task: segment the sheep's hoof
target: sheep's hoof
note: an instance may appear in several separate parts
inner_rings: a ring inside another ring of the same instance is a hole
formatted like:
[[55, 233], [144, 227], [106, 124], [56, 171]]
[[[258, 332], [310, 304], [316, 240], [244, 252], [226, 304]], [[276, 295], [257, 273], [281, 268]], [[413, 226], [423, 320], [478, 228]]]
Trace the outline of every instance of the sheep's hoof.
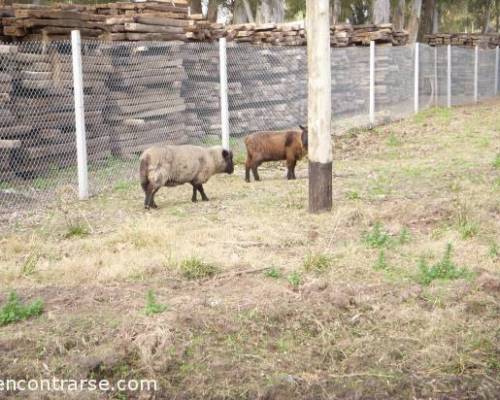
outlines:
[[158, 208], [157, 204], [152, 204], [151, 207], [153, 209], [158, 209]]
[[193, 198], [190, 200], [194, 203], [198, 202], [197, 201], [197, 199]]
[[202, 201], [206, 202], [210, 200], [206, 197], [207, 198], [203, 198]]
[[150, 210], [150, 207], [147, 205], [145, 205], [144, 208], [146, 210]]

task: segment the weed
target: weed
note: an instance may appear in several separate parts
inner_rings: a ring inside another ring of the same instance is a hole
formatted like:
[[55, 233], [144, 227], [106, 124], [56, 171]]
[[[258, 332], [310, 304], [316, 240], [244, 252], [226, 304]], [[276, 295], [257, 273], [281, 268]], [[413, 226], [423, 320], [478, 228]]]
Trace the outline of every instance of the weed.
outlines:
[[146, 296], [146, 304], [144, 308], [144, 313], [149, 316], [150, 316], [164, 312], [168, 307], [166, 305], [158, 303], [156, 299], [156, 295], [152, 289], [149, 289]]
[[309, 253], [306, 257], [303, 264], [304, 269], [309, 272], [312, 271], [319, 272], [323, 272], [330, 268], [332, 264], [332, 258], [330, 255], [322, 253], [312, 254], [314, 253]]
[[384, 250], [380, 250], [377, 260], [374, 266], [374, 269], [377, 270], [386, 270], [388, 269], [388, 265], [385, 257], [385, 253]]
[[489, 246], [488, 255], [492, 258], [494, 259], [500, 256], [500, 250], [496, 242], [491, 242]]
[[423, 285], [428, 285], [433, 281], [438, 279], [441, 280], [450, 280], [462, 278], [471, 278], [472, 273], [463, 267], [459, 267], [451, 260], [452, 250], [452, 245], [448, 243], [444, 254], [441, 260], [432, 266], [430, 267], [423, 257], [418, 263], [419, 273], [416, 280]]
[[500, 153], [498, 153], [495, 158], [492, 164], [495, 169], [500, 169]]
[[355, 200], [360, 199], [360, 196], [358, 192], [356, 191], [348, 191], [346, 194], [346, 198], [349, 200]]
[[188, 279], [201, 279], [213, 276], [217, 273], [219, 269], [213, 264], [207, 263], [200, 259], [196, 257], [191, 257], [181, 262], [180, 267], [183, 276]]
[[88, 235], [89, 231], [87, 227], [86, 228], [83, 224], [76, 222], [78, 223], [73, 223], [69, 225], [66, 233], [64, 236], [66, 239], [74, 237], [83, 237]]
[[407, 227], [403, 227], [400, 232], [399, 234], [398, 241], [401, 245], [410, 243], [411, 239], [411, 234], [408, 228]]
[[401, 140], [393, 133], [391, 133], [388, 138], [387, 143], [389, 146], [393, 147], [400, 146], [401, 144]]
[[379, 248], [387, 246], [390, 244], [391, 240], [390, 236], [383, 229], [381, 224], [377, 222], [373, 226], [371, 231], [367, 232], [365, 231], [362, 235], [362, 239], [365, 244], [366, 245], [373, 248]]
[[288, 275], [287, 279], [290, 285], [296, 290], [301, 285], [302, 281], [302, 277], [299, 272], [295, 271]]
[[277, 279], [281, 277], [282, 275], [281, 271], [278, 268], [274, 267], [270, 267], [264, 271], [264, 276], [271, 278]]
[[24, 276], [28, 276], [32, 275], [35, 271], [37, 265], [40, 258], [38, 251], [32, 251], [28, 256], [22, 266], [21, 271], [21, 275]]
[[458, 230], [462, 239], [468, 239], [474, 237], [478, 233], [479, 229], [476, 223], [471, 220], [468, 209], [466, 203], [459, 203], [458, 210], [457, 220]]
[[20, 301], [16, 292], [11, 292], [8, 298], [7, 302], [0, 310], [0, 326], [2, 326], [15, 322], [27, 319], [31, 317], [40, 315], [43, 311], [43, 303], [41, 300], [37, 300], [32, 303], [28, 305], [23, 305]]

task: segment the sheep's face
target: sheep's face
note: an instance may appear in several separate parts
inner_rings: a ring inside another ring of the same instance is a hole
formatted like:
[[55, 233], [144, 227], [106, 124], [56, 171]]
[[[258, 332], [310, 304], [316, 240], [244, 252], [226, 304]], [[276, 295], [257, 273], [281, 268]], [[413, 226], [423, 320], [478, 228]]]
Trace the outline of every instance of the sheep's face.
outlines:
[[229, 151], [224, 149], [222, 152], [222, 156], [224, 160], [225, 164], [225, 167], [224, 172], [231, 174], [234, 172], [233, 155], [232, 151]]
[[302, 144], [305, 150], [307, 151], [308, 149], [308, 128], [309, 127], [300, 125], [301, 131], [302, 129], [301, 138]]

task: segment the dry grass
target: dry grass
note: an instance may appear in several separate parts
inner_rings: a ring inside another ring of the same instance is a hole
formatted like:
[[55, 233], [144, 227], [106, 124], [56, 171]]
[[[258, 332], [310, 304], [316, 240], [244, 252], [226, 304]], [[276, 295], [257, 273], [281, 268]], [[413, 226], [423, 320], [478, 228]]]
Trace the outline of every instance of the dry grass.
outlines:
[[[352, 131], [335, 140], [334, 210], [330, 214], [310, 215], [306, 212], [307, 191], [306, 164], [301, 163], [297, 182], [284, 181], [285, 169], [278, 163], [262, 170], [262, 183], [244, 183], [241, 166], [233, 176], [217, 176], [205, 186], [211, 202], [190, 203], [190, 187], [164, 188], [158, 194], [159, 211], [144, 212], [139, 184], [85, 202], [56, 207], [38, 223], [0, 237], [0, 303], [13, 288], [26, 300], [42, 298], [46, 312], [38, 318], [0, 328], [0, 372], [10, 377], [149, 377], [157, 378], [163, 391], [155, 398], [264, 398], [268, 399], [387, 398], [495, 398], [500, 391], [499, 303], [500, 299], [500, 171], [496, 165], [500, 148], [500, 102], [493, 102], [474, 107], [431, 110], [408, 120], [369, 131]], [[470, 272], [461, 279], [435, 280], [428, 285], [419, 284], [419, 263], [423, 260], [430, 266], [439, 264], [448, 243], [452, 243], [452, 262]], [[154, 290], [158, 304], [168, 305], [164, 312], [146, 317], [144, 310], [148, 290]], [[186, 268], [198, 279], [187, 279]]]

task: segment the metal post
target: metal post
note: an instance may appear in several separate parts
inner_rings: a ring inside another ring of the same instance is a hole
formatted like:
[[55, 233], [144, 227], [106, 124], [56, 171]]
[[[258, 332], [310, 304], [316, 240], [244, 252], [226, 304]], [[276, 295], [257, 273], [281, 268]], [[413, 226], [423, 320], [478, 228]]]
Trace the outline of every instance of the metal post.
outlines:
[[226, 38], [220, 38], [219, 41], [220, 71], [220, 96], [221, 118], [222, 142], [223, 148], [229, 150], [229, 116], [228, 93], [227, 66], [227, 59]]
[[447, 50], [447, 107], [451, 107], [452, 103], [451, 98], [452, 100], [452, 92], [451, 94], [452, 86], [451, 78], [452, 74], [452, 50], [451, 45], [448, 45]]
[[500, 53], [500, 48], [498, 45], [496, 48], [496, 54], [495, 73], [495, 90], [494, 92], [496, 97], [498, 95], [499, 87], [498, 89], [499, 81], [499, 77]]
[[81, 56], [81, 40], [80, 31], [74, 29], [71, 33], [72, 45], [72, 56], [73, 70], [74, 92], [75, 118], [77, 154], [78, 175], [79, 197], [82, 200], [88, 199], [88, 181], [87, 158], [86, 133], [85, 126], [84, 98], [83, 87], [82, 61]]
[[372, 128], [375, 124], [375, 41], [370, 41], [370, 51], [369, 70], [370, 68], [369, 75], [370, 84], [369, 101], [369, 121]]
[[434, 48], [434, 84], [435, 88], [434, 93], [434, 99], [435, 107], [437, 107], [439, 103], [439, 98], [438, 77], [438, 48], [436, 45]]
[[419, 42], [415, 43], [415, 56], [414, 61], [415, 59], [414, 72], [414, 112], [417, 113], [419, 112]]
[[474, 71], [474, 102], [477, 103], [478, 101], [478, 80], [479, 60], [479, 46], [475, 45], [475, 52]]

